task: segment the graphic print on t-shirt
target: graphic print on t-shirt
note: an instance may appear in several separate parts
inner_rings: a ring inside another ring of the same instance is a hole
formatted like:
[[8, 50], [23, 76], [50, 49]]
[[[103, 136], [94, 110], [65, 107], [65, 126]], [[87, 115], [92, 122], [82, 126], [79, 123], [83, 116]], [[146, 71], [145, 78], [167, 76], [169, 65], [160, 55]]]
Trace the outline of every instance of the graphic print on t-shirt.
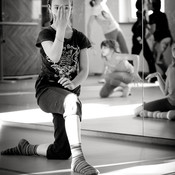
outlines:
[[75, 47], [69, 44], [65, 45], [64, 45], [61, 57], [58, 63], [55, 63], [47, 57], [47, 60], [51, 63], [51, 67], [54, 69], [56, 74], [61, 78], [61, 77], [65, 77], [71, 80], [77, 75], [77, 71], [79, 67], [79, 60], [78, 56], [80, 52], [80, 48], [78, 47], [79, 46]]

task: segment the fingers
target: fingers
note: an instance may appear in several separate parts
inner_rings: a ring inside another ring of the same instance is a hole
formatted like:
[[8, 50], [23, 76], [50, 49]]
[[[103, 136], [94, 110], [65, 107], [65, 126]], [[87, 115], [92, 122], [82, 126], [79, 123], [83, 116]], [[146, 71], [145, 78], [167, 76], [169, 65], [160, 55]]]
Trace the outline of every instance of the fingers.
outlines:
[[67, 78], [63, 77], [59, 79], [58, 82], [60, 84], [64, 87], [69, 89], [73, 89], [73, 86], [72, 81], [71, 81]]
[[70, 80], [64, 77], [63, 77], [59, 79], [58, 82], [60, 84], [63, 86], [68, 85], [70, 82]]
[[155, 77], [159, 75], [158, 74], [157, 72], [150, 74], [144, 79], [150, 79]]
[[144, 78], [147, 80], [153, 77], [154, 76], [148, 75], [148, 76]]
[[61, 6], [59, 6], [57, 11], [55, 15], [54, 16], [55, 22], [64, 18], [65, 16], [65, 9], [63, 5]]
[[59, 20], [63, 18], [63, 11], [64, 13], [63, 9], [64, 10], [63, 6], [59, 6], [56, 14], [56, 20]]
[[65, 9], [65, 18], [68, 20], [71, 9], [69, 6], [67, 6], [63, 9]]

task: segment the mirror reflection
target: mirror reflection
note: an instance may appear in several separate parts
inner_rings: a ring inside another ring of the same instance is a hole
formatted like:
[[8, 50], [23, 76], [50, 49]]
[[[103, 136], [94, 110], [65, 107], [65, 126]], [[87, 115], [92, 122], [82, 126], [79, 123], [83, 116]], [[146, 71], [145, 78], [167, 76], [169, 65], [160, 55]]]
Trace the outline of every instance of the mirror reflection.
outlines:
[[[132, 4], [128, 1], [85, 1], [85, 9], [86, 13], [85, 18], [85, 30], [92, 44], [92, 48], [89, 50], [90, 70], [90, 74], [95, 77], [96, 81], [93, 86], [96, 90], [91, 100], [97, 104], [95, 105], [101, 106], [100, 111], [97, 111], [98, 120], [95, 121], [100, 124], [96, 126], [89, 121], [85, 121], [89, 126], [85, 125], [86, 129], [92, 129], [106, 131], [114, 131], [118, 133], [133, 134], [143, 135], [142, 124], [142, 119], [134, 117], [134, 109], [140, 104], [142, 104], [142, 84], [140, 75], [138, 74], [142, 69], [140, 59], [137, 53], [131, 53], [132, 41], [132, 33], [131, 29], [136, 15], [135, 5], [136, 1]], [[135, 11], [130, 19], [126, 17], [131, 15], [130, 13], [124, 15], [125, 11], [119, 10], [127, 7], [129, 13], [134, 8]], [[101, 116], [98, 113], [104, 110]], [[115, 10], [117, 6], [118, 10]], [[106, 106], [104, 109], [104, 103]]]
[[[173, 121], [175, 116], [174, 96], [174, 55], [173, 50], [174, 46], [173, 33], [173, 29], [171, 25], [174, 25], [172, 19], [172, 12], [170, 7], [175, 2], [171, 1], [151, 0], [153, 1], [145, 1], [144, 8], [144, 14], [143, 23], [144, 29], [143, 27], [145, 41], [143, 41], [143, 54], [147, 62], [148, 68], [148, 72], [145, 76], [145, 80], [150, 83], [154, 83], [154, 88], [144, 88], [145, 95], [144, 96], [144, 104], [136, 109], [136, 115], [144, 118], [145, 130], [145, 135], [157, 137], [172, 138], [174, 139], [174, 133], [172, 128], [174, 127]], [[161, 130], [160, 127], [167, 128], [167, 130]], [[151, 57], [151, 60], [146, 59], [146, 55], [150, 59]], [[152, 133], [153, 127], [156, 132]], [[164, 133], [162, 136], [162, 131]]]
[[[89, 75], [86, 81], [82, 85], [80, 98], [83, 104], [83, 117], [84, 121], [82, 125], [83, 130], [88, 130], [110, 132], [131, 135], [148, 136], [172, 139], [175, 139], [174, 126], [174, 84], [173, 74], [174, 58], [174, 30], [175, 25], [174, 18], [174, 10], [175, 2], [171, 0], [118, 0], [114, 1], [110, 0], [74, 0], [74, 7], [73, 12], [70, 16], [71, 26], [80, 31], [87, 36], [91, 44], [91, 48], [88, 50], [89, 66]], [[34, 95], [34, 84], [41, 65], [40, 54], [34, 44], [40, 30], [50, 25], [50, 17], [48, 11], [47, 0], [30, 0], [30, 7], [22, 10], [26, 12], [20, 17], [21, 9], [16, 7], [12, 14], [10, 8], [14, 8], [10, 1], [1, 0], [1, 21], [0, 28], [2, 44], [1, 45], [1, 71], [0, 73], [2, 98], [8, 101], [9, 106], [3, 103], [0, 105], [5, 119], [9, 115], [4, 112], [31, 109], [40, 114]], [[18, 95], [19, 103], [15, 106], [15, 98], [9, 95], [8, 99], [2, 94], [7, 92], [8, 83], [10, 82], [10, 90], [13, 94], [16, 87], [18, 92], [23, 90], [21, 85], [24, 81], [26, 94], [27, 92], [26, 103]], [[43, 113], [41, 115], [46, 117], [50, 123], [50, 118], [47, 114]], [[16, 6], [20, 6], [21, 0], [16, 0]], [[19, 45], [24, 45], [24, 50], [19, 49]], [[26, 84], [26, 78], [32, 90]], [[23, 4], [23, 8], [28, 7]], [[14, 79], [15, 83], [10, 81]], [[33, 96], [29, 96], [32, 92]]]

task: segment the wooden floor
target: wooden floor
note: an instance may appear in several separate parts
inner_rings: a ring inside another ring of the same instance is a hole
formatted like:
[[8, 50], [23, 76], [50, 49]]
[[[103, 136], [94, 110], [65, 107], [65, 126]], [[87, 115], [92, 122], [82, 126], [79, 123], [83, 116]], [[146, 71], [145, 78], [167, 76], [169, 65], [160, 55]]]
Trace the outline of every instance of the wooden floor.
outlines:
[[[101, 174], [118, 175], [152, 175], [175, 174], [175, 122], [165, 121], [167, 120], [143, 119], [134, 117], [133, 110], [144, 101], [152, 100], [156, 98], [161, 98], [162, 96], [156, 84], [144, 84], [144, 92], [143, 85], [133, 86], [132, 91], [132, 95], [126, 98], [119, 97], [117, 93], [113, 94], [110, 98], [104, 99], [99, 98], [99, 91], [102, 85], [98, 83], [99, 77], [89, 77], [82, 87], [81, 99], [83, 103], [82, 141], [83, 148], [87, 161], [99, 169]], [[37, 107], [34, 90], [35, 77], [34, 79], [18, 80], [14, 83], [8, 82], [4, 83], [0, 83], [0, 151], [8, 147], [15, 146], [21, 138], [25, 138], [34, 144], [44, 143], [53, 141], [53, 131], [51, 115], [44, 113]], [[68, 175], [72, 174], [70, 170], [71, 159], [66, 161], [52, 160], [48, 160], [42, 157], [8, 156], [0, 156], [0, 174], [4, 175], [19, 174], [55, 174]], [[142, 96], [144, 93], [144, 100]]]
[[[132, 84], [132, 95], [126, 98], [120, 98], [118, 93], [114, 93], [111, 97], [104, 99], [99, 98], [99, 92], [102, 85], [97, 82], [101, 78], [97, 76], [90, 76], [87, 80], [82, 87], [82, 92], [80, 98], [83, 104], [83, 116], [82, 129], [92, 131], [100, 131], [104, 133], [120, 134], [125, 134], [131, 136], [140, 136], [134, 138], [138, 139], [145, 140], [149, 137], [150, 142], [157, 142], [159, 143], [175, 145], [175, 122], [159, 119], [144, 119], [138, 118], [133, 116], [134, 109], [144, 101], [149, 101], [163, 97], [157, 85], [150, 83], [139, 84], [138, 86]], [[38, 127], [51, 130], [52, 128], [52, 119], [51, 115], [43, 112], [39, 109], [36, 103], [34, 86], [35, 78], [31, 79], [23, 80], [19, 80], [14, 83], [0, 83], [0, 119], [6, 121], [12, 121], [17, 123], [24, 123], [31, 124], [28, 126], [33, 128]]]
[[[103, 138], [91, 136], [82, 135], [82, 145], [87, 161], [94, 166], [100, 170], [101, 174], [116, 175], [161, 175], [170, 173], [175, 172], [175, 148], [171, 147], [148, 144], [138, 143], [126, 141], [121, 141], [113, 139]], [[44, 175], [44, 174], [51, 175], [73, 175], [70, 170], [71, 159], [65, 161], [57, 160], [48, 160], [44, 157], [26, 156], [0, 156], [0, 174], [5, 175], [33, 174]], [[21, 128], [19, 127], [14, 127], [6, 126], [2, 125], [0, 129], [0, 151], [8, 147], [12, 147], [16, 145], [21, 138], [28, 139], [30, 143], [34, 144], [49, 143], [53, 142], [53, 133], [48, 131]], [[78, 175], [75, 172], [74, 175]]]

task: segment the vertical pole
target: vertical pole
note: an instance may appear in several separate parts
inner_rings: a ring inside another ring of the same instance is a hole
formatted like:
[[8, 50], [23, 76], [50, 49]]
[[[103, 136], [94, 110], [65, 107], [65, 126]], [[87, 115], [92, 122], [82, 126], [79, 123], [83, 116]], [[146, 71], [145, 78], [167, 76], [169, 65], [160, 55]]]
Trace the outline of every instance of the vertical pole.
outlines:
[[[3, 26], [0, 24], [0, 81], [4, 80], [3, 79], [3, 55], [2, 51], [3, 37]], [[2, 0], [0, 0], [0, 23], [2, 22]]]
[[[145, 11], [145, 5], [144, 7], [145, 3], [145, 0], [142, 0], [142, 51], [144, 56], [144, 44], [145, 30], [145, 20], [144, 22], [145, 18], [145, 13], [144, 15]], [[142, 100], [143, 110], [144, 108], [144, 83], [142, 83]], [[142, 118], [142, 135], [144, 136], [145, 135], [144, 130], [145, 132], [144, 117], [142, 117]], [[143, 60], [142, 67], [142, 78], [144, 81], [144, 62]]]

